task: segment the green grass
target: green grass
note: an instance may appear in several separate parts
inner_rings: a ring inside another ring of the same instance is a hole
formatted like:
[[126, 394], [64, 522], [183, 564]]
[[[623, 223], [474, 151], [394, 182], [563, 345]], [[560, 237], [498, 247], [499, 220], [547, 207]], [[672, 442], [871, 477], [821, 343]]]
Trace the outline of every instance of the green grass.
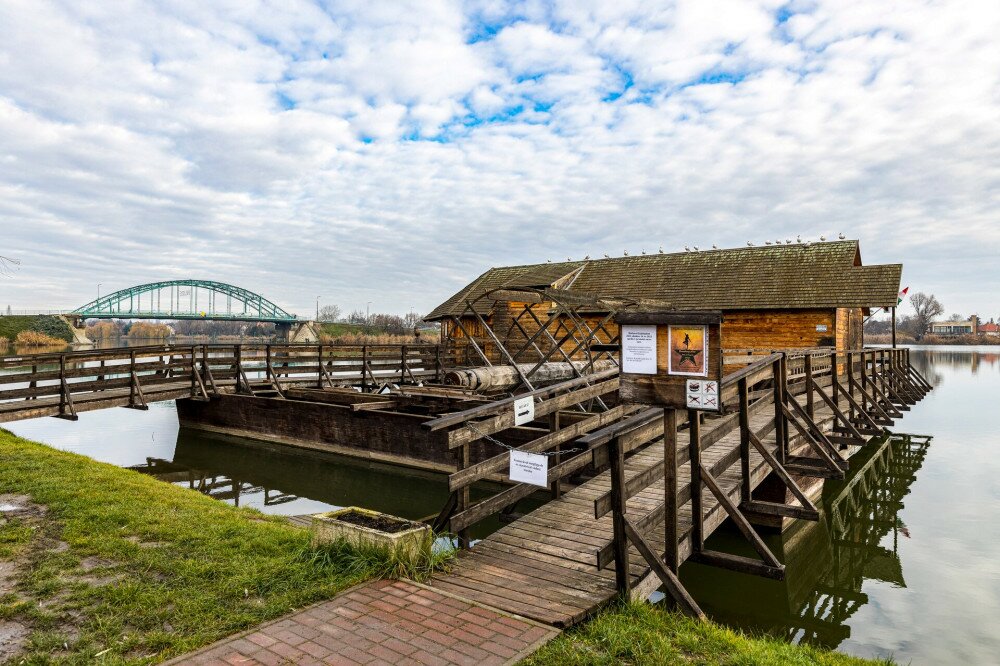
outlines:
[[360, 335], [365, 333], [365, 327], [361, 324], [354, 324], [342, 322], [323, 322], [318, 325], [320, 330], [317, 333], [323, 333], [335, 337], [351, 334], [356, 334]]
[[5, 338], [11, 342], [15, 340], [17, 334], [23, 331], [37, 331], [70, 343], [73, 339], [72, 332], [67, 324], [56, 316], [48, 315], [5, 315], [0, 317], [0, 338]]
[[[0, 559], [21, 561], [15, 592], [0, 596], [0, 618], [19, 622], [31, 628], [30, 644], [22, 657], [28, 663], [156, 663], [334, 594], [367, 578], [401, 572], [401, 565], [385, 554], [355, 551], [341, 543], [314, 548], [309, 532], [249, 509], [236, 509], [200, 494], [136, 473], [24, 440], [0, 429], [0, 488], [4, 493], [25, 494], [47, 509], [47, 515], [32, 522], [12, 518], [0, 527]], [[428, 557], [405, 572], [417, 573], [440, 564], [441, 554]]]
[[831, 666], [866, 665], [892, 662], [875, 662], [803, 645], [792, 645], [782, 640], [763, 636], [749, 636], [709, 622], [701, 622], [645, 604], [628, 604], [610, 607], [588, 622], [564, 633], [545, 646], [522, 664], [532, 666], [574, 664], [587, 665], [652, 664], [755, 665], [827, 665]]

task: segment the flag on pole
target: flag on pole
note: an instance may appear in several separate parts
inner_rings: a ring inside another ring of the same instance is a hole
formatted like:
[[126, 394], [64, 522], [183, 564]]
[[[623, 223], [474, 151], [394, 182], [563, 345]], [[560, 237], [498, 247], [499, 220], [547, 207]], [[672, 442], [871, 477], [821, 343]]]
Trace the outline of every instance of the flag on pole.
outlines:
[[903, 301], [908, 291], [909, 287], [908, 286], [906, 287], [900, 291], [898, 295], [897, 306], [901, 304]]

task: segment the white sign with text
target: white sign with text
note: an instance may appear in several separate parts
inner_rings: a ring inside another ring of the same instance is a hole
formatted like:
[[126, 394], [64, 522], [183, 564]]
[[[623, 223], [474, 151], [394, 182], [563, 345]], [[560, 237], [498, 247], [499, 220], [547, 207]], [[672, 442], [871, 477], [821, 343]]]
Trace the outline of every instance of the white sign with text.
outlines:
[[515, 417], [514, 424], [516, 426], [527, 424], [534, 420], [534, 402], [532, 397], [528, 396], [514, 401], [514, 413]]
[[621, 334], [621, 348], [622, 372], [628, 373], [657, 375], [657, 327], [653, 325], [622, 325], [620, 330]]
[[544, 487], [548, 486], [547, 474], [548, 470], [548, 456], [518, 451], [510, 451], [510, 470], [509, 477], [511, 481]]

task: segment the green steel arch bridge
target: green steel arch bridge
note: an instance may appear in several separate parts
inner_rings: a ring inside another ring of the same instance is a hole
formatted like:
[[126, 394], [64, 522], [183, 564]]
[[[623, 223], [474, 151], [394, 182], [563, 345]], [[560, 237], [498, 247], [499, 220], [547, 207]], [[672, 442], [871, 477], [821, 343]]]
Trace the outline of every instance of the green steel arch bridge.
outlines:
[[286, 311], [261, 295], [237, 286], [217, 281], [183, 279], [142, 284], [109, 293], [66, 314], [83, 319], [189, 319], [222, 320], [290, 324], [301, 321], [297, 316]]

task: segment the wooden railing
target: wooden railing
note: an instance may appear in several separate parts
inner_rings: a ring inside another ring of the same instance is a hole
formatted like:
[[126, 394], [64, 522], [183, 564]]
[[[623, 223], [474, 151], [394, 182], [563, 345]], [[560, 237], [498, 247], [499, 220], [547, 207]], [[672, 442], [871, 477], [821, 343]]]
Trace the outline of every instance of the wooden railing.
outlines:
[[[725, 376], [720, 386], [728, 415], [706, 421], [696, 412], [687, 410], [688, 447], [678, 446], [675, 410], [664, 412], [664, 459], [626, 479], [624, 472], [625, 447], [616, 433], [609, 449], [611, 489], [594, 501], [596, 518], [613, 513], [613, 538], [596, 552], [598, 568], [614, 562], [619, 591], [630, 592], [629, 547], [633, 545], [650, 568], [650, 574], [638, 587], [637, 596], [644, 597], [662, 583], [683, 610], [699, 617], [702, 613], [676, 576], [680, 563], [688, 560], [779, 579], [785, 570], [746, 518], [752, 513], [817, 521], [818, 511], [790, 474], [842, 478], [848, 463], [837, 451], [840, 446], [866, 443], [866, 434], [881, 434], [880, 426], [893, 423], [888, 417], [920, 399], [931, 387], [909, 364], [908, 350], [851, 350], [847, 352], [813, 350], [757, 355], [742, 369]], [[710, 514], [717, 525], [723, 516], [730, 518], [755, 550], [759, 560], [705, 549], [706, 521]], [[790, 504], [762, 501], [752, 497], [753, 479], [773, 473], [782, 481], [795, 501]], [[664, 503], [636, 517], [627, 515], [627, 500], [662, 479]], [[725, 422], [737, 418], [738, 444], [728, 448], [709, 465], [702, 458], [706, 449], [721, 442], [732, 430]], [[679, 523], [680, 506], [690, 502], [690, 529], [682, 535]], [[663, 524], [663, 557], [646, 534]], [[817, 422], [818, 409], [824, 409], [833, 426], [829, 435]], [[726, 483], [721, 478], [739, 463], [735, 482]], [[679, 477], [681, 466], [687, 462], [689, 473], [686, 485]], [[707, 488], [715, 504], [705, 508], [703, 490]], [[759, 415], [772, 414], [763, 424]]]
[[49, 354], [8, 356], [0, 358], [0, 422], [49, 415], [73, 419], [77, 412], [77, 402], [90, 401], [88, 409], [109, 406], [145, 407], [149, 401], [186, 397], [203, 400], [220, 391], [281, 396], [288, 385], [317, 387], [352, 386], [374, 392], [389, 384], [410, 384], [441, 381], [447, 361], [438, 345], [212, 344], [186, 345], [162, 344], [130, 348], [101, 349]]

